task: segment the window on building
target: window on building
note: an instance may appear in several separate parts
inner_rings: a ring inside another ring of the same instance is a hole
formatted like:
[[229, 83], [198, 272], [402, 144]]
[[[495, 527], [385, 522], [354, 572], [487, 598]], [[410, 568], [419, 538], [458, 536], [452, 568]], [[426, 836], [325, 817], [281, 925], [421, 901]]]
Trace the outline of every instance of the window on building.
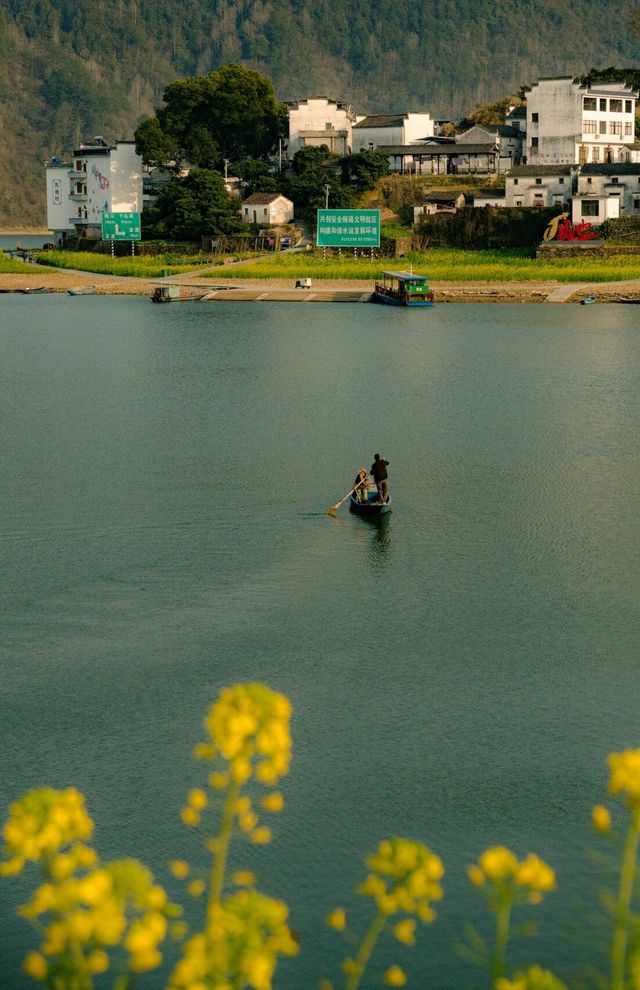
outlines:
[[518, 185], [519, 180], [516, 178], [514, 178], [513, 183], [514, 181], [514, 185]]
[[625, 100], [625, 113], [633, 113], [633, 108], [632, 101], [630, 100]]
[[633, 210], [636, 212], [640, 212], [640, 196], [634, 196], [633, 201]]
[[540, 178], [536, 178], [535, 180], [535, 184], [537, 185], [541, 185], [542, 183], [542, 179]]
[[558, 181], [560, 185], [561, 184], [564, 184], [564, 177], [559, 177]]
[[587, 160], [587, 150], [585, 145], [581, 145], [579, 149], [579, 164], [584, 165]]
[[592, 183], [592, 179], [593, 178], [589, 177], [587, 179], [587, 184], [591, 185]]
[[628, 136], [633, 134], [633, 126], [631, 122], [626, 122], [624, 126], [624, 132], [625, 136]]
[[331, 122], [326, 122], [325, 125], [325, 130], [329, 131], [333, 129], [332, 124]]
[[597, 110], [597, 102], [595, 98], [589, 97], [583, 97], [583, 109], [586, 111], [593, 111]]
[[623, 109], [623, 101], [620, 99], [610, 99], [610, 112], [618, 113], [622, 113]]
[[531, 141], [531, 145], [532, 149], [538, 151], [539, 141], [537, 137], [533, 137]]
[[619, 182], [619, 177], [615, 176], [612, 176], [611, 179], [612, 184], [618, 184]]
[[594, 134], [597, 132], [596, 127], [597, 129], [596, 120], [585, 120], [583, 123], [583, 132], [587, 134]]
[[532, 112], [532, 123], [539, 123], [539, 113], [537, 112]]
[[595, 217], [599, 216], [599, 200], [583, 200], [582, 205], [582, 215], [585, 216]]
[[606, 121], [600, 121], [599, 124], [599, 133], [602, 134], [606, 134], [607, 130], [606, 132], [607, 125]]
[[592, 156], [591, 158], [592, 162], [599, 162], [600, 157], [599, 148], [597, 147], [593, 147], [592, 150]]
[[522, 207], [523, 203], [523, 201], [521, 198], [515, 200], [515, 206], [518, 207]]
[[606, 112], [607, 110], [607, 103], [606, 99], [600, 99], [599, 103], [600, 105], [600, 111], [602, 112]]
[[610, 122], [610, 133], [616, 135], [622, 136], [622, 122]]

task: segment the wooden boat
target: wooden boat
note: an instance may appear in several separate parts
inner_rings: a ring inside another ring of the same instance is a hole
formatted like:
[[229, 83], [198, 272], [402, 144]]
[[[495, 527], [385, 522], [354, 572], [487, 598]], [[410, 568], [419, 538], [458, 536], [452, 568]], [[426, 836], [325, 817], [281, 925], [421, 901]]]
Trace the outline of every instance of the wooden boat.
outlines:
[[434, 293], [429, 288], [426, 276], [403, 272], [389, 271], [383, 271], [382, 280], [375, 283], [374, 296], [374, 301], [390, 305], [414, 307], [421, 307], [432, 306], [434, 301]]
[[352, 492], [350, 496], [350, 511], [366, 518], [376, 518], [391, 511], [391, 498], [389, 495], [385, 504], [378, 501], [378, 495], [376, 490], [367, 491], [367, 502], [357, 500]]
[[175, 285], [166, 285], [162, 286], [157, 286], [150, 297], [152, 302], [157, 303], [164, 303], [188, 301], [199, 301], [206, 293], [202, 292], [195, 294], [192, 289], [183, 286]]
[[592, 304], [596, 302], [596, 297], [594, 296], [587, 296], [581, 300], [581, 304], [583, 305]]
[[75, 296], [93, 294], [96, 292], [96, 288], [93, 286], [82, 286], [80, 287], [70, 288], [67, 290], [69, 295]]
[[25, 287], [17, 289], [16, 291], [22, 294], [33, 294], [48, 293], [53, 291], [50, 287], [44, 286], [39, 287]]

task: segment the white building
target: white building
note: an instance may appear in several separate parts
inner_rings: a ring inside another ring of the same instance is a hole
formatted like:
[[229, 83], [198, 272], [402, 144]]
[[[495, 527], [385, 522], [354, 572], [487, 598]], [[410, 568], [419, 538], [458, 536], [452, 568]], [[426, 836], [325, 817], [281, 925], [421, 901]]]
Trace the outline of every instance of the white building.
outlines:
[[279, 193], [254, 193], [245, 200], [242, 205], [242, 218], [245, 223], [263, 226], [270, 226], [289, 223], [294, 219], [294, 205], [291, 200]]
[[315, 97], [288, 104], [289, 110], [289, 130], [288, 155], [290, 159], [304, 146], [328, 146], [331, 152], [341, 155], [350, 154], [352, 149], [352, 128], [356, 120], [356, 116], [350, 104], [344, 104], [325, 98]]
[[434, 122], [428, 112], [409, 112], [404, 114], [384, 115], [359, 115], [357, 122], [353, 127], [353, 150], [355, 154], [361, 151], [374, 150], [380, 146], [401, 145], [407, 145], [415, 143], [424, 143], [426, 139], [434, 135]]
[[588, 164], [582, 167], [579, 177], [577, 193], [572, 200], [572, 220], [574, 224], [586, 221], [597, 227], [606, 220], [624, 216], [640, 216], [640, 163], [605, 163], [601, 164]]
[[48, 228], [60, 239], [72, 234], [92, 238], [101, 238], [101, 215], [106, 212], [141, 212], [143, 203], [143, 169], [141, 157], [135, 153], [135, 142], [119, 141], [111, 148], [102, 138], [96, 137], [93, 145], [81, 145], [73, 150], [73, 161], [65, 163], [56, 158], [46, 165], [47, 211]]
[[518, 128], [503, 124], [480, 125], [476, 124], [457, 135], [456, 140], [457, 144], [476, 144], [487, 143], [495, 145], [498, 153], [498, 172], [503, 173], [510, 167], [521, 163], [523, 150], [524, 133]]
[[624, 83], [598, 83], [591, 86], [582, 85], [569, 76], [540, 79], [527, 95], [526, 155], [528, 164], [563, 164], [632, 161], [636, 156], [634, 132], [635, 112], [638, 93]]
[[577, 167], [568, 165], [521, 165], [513, 168], [507, 173], [505, 181], [505, 207], [531, 207], [568, 206], [574, 191]]

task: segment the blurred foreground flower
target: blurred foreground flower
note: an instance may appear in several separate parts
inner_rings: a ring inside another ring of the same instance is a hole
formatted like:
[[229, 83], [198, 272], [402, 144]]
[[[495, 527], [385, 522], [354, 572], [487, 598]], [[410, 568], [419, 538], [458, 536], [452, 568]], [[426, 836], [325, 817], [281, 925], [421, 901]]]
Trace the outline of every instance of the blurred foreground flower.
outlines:
[[[376, 852], [368, 856], [365, 861], [370, 872], [359, 888], [359, 893], [372, 899], [376, 907], [376, 913], [369, 929], [363, 939], [355, 959], [347, 958], [342, 965], [346, 975], [345, 990], [357, 990], [377, 941], [392, 916], [399, 914], [409, 916], [399, 920], [392, 930], [398, 941], [407, 945], [414, 945], [416, 918], [424, 922], [432, 922], [436, 916], [431, 903], [440, 900], [444, 894], [440, 882], [444, 874], [442, 860], [419, 841], [397, 837], [380, 843]], [[403, 986], [407, 976], [399, 966], [393, 965], [385, 972], [384, 981], [391, 986]], [[346, 929], [346, 917], [342, 909], [336, 907], [326, 920], [330, 926], [339, 931]]]

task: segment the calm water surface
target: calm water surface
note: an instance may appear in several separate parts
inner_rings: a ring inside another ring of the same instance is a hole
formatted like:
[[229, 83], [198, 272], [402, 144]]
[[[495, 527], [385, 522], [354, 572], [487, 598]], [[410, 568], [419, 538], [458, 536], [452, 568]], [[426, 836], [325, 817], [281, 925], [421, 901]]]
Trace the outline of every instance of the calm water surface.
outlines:
[[[165, 871], [174, 855], [198, 860], [198, 839], [178, 821], [185, 790], [203, 779], [190, 751], [201, 736], [200, 719], [222, 684], [257, 678], [288, 694], [294, 703], [294, 762], [284, 787], [288, 804], [271, 848], [243, 850], [240, 861], [258, 870], [263, 889], [290, 902], [303, 951], [279, 970], [278, 987], [303, 990], [336, 973], [345, 947], [322, 923], [330, 907], [346, 905], [360, 930], [369, 914], [352, 893], [363, 874], [362, 858], [383, 837], [402, 833], [420, 838], [445, 859], [445, 895], [436, 925], [423, 929], [416, 949], [381, 944], [374, 972], [396, 961], [408, 968], [412, 986], [442, 990], [483, 985], [483, 977], [451, 949], [468, 919], [483, 927], [482, 899], [468, 887], [464, 867], [489, 844], [506, 843], [521, 855], [533, 849], [557, 869], [559, 887], [540, 911], [541, 933], [522, 953], [566, 975], [590, 958], [588, 949], [560, 935], [579, 895], [592, 901], [597, 878], [588, 857], [590, 807], [604, 798], [607, 752], [639, 745], [638, 692], [640, 312], [633, 306], [438, 306], [425, 315], [363, 305], [227, 304], [156, 307], [141, 299], [0, 296], [0, 443], [4, 468], [0, 487], [2, 808], [29, 787], [76, 785], [97, 822], [96, 844], [106, 858], [138, 855], [180, 900], [183, 892]], [[382, 529], [352, 517], [343, 506], [334, 520], [325, 514], [377, 450], [389, 460], [395, 511]], [[0, 935], [3, 987], [18, 990], [20, 958], [33, 941], [26, 925], [11, 913], [25, 892], [18, 881], [2, 881]]]

